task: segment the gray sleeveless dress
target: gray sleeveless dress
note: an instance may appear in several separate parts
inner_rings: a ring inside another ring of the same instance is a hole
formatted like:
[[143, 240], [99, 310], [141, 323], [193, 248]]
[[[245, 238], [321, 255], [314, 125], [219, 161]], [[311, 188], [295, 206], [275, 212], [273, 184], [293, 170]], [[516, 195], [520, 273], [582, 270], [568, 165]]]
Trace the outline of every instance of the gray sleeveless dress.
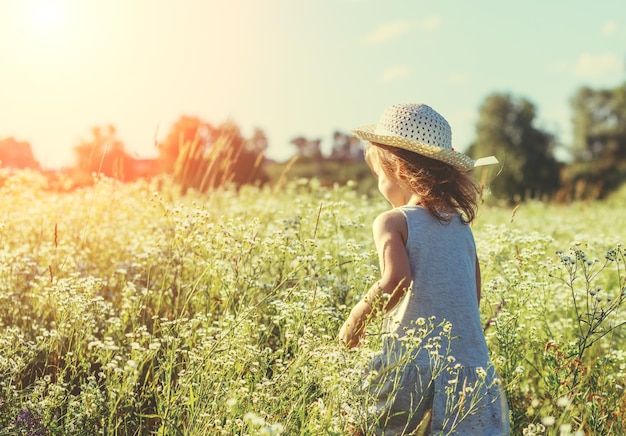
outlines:
[[410, 261], [413, 283], [402, 299], [384, 320], [383, 351], [375, 356], [367, 370], [363, 382], [364, 398], [362, 423], [366, 434], [389, 435], [411, 434], [418, 429], [420, 434], [450, 434], [475, 436], [509, 434], [509, 419], [506, 399], [490, 360], [480, 319], [476, 289], [476, 247], [470, 227], [455, 213], [449, 222], [440, 222], [421, 206], [405, 206], [400, 208], [407, 220], [408, 232], [406, 247]]

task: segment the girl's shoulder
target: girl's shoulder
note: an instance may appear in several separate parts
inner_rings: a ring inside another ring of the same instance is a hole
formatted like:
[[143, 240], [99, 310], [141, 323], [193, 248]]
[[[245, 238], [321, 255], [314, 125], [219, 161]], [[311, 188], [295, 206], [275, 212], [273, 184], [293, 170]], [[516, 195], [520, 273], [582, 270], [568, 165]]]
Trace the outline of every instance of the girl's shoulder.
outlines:
[[403, 208], [392, 208], [381, 213], [375, 218], [374, 223], [375, 225], [388, 224], [399, 224], [403, 222], [406, 223], [406, 216], [402, 209]]
[[399, 208], [394, 208], [383, 212], [376, 217], [373, 223], [373, 227], [374, 235], [391, 234], [399, 234], [403, 240], [406, 240], [408, 230], [406, 217], [403, 211]]

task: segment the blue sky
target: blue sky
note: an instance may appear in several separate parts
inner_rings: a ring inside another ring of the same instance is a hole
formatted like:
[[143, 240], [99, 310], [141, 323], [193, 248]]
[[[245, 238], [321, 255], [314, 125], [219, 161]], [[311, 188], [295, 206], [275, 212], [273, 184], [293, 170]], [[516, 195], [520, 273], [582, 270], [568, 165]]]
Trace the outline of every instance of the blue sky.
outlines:
[[113, 124], [129, 152], [142, 157], [155, 156], [154, 139], [162, 139], [181, 114], [198, 116], [215, 125], [231, 119], [248, 135], [255, 126], [264, 130], [269, 138], [269, 156], [285, 160], [296, 150], [288, 141], [298, 135], [323, 139], [323, 147], [329, 147], [333, 132], [375, 122], [385, 107], [393, 103], [420, 102], [429, 104], [443, 114], [452, 126], [454, 147], [463, 151], [472, 140], [479, 106], [492, 92], [504, 92], [531, 100], [538, 108], [538, 125], [554, 133], [566, 144], [571, 134], [569, 100], [579, 87], [612, 88], [626, 82], [626, 1], [589, 2], [552, 0], [517, 2], [491, 1], [345, 0], [0, 0], [0, 138], [10, 136], [29, 142], [43, 166], [56, 167], [73, 163], [72, 147], [89, 135], [91, 126]]

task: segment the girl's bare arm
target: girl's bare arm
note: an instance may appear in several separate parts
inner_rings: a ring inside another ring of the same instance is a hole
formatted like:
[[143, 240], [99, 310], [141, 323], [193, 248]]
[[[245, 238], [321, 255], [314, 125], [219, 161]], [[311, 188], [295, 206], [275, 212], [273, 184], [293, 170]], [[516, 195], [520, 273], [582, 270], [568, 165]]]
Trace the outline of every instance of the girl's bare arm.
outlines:
[[360, 302], [355, 305], [340, 332], [339, 337], [349, 347], [357, 346], [364, 333], [368, 319], [376, 315], [379, 310], [387, 312], [393, 308], [402, 297], [411, 280], [410, 266], [405, 244], [407, 233], [406, 218], [397, 208], [380, 214], [375, 220], [373, 226], [374, 239], [380, 263], [381, 279], [371, 287], [367, 294]]

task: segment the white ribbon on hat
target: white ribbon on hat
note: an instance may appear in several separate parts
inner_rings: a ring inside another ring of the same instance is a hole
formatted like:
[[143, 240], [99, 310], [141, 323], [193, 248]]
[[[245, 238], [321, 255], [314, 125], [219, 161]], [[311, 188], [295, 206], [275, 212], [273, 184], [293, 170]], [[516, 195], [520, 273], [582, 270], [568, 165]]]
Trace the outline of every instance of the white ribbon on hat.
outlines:
[[487, 156], [489, 157], [485, 157], [477, 159], [474, 163], [474, 167], [484, 166], [489, 165], [498, 164], [499, 162], [495, 156]]

